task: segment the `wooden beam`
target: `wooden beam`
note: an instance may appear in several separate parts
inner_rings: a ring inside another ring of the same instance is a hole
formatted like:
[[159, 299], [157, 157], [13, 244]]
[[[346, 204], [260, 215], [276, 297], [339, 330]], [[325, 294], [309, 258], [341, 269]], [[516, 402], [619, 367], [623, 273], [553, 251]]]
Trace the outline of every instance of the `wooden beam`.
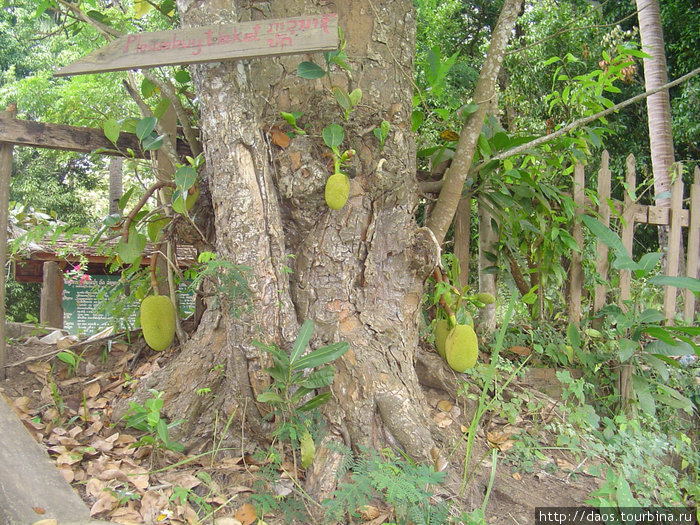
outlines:
[[[101, 128], [78, 127], [59, 124], [19, 120], [0, 115], [0, 142], [16, 146], [24, 146], [90, 153], [97, 152], [104, 155], [109, 155], [131, 157], [133, 151], [133, 158], [150, 158], [150, 152], [142, 152], [137, 136], [130, 133], [120, 133], [117, 147], [106, 138]], [[185, 141], [178, 141], [177, 148], [179, 156], [192, 155], [189, 146]]]
[[338, 22], [336, 13], [269, 20], [264, 20], [224, 25], [217, 25], [133, 34], [120, 37], [76, 62], [57, 70], [55, 76], [98, 73], [134, 69], [144, 69], [161, 66], [211, 62], [229, 59], [242, 59], [262, 56], [298, 54], [333, 50], [338, 48]]

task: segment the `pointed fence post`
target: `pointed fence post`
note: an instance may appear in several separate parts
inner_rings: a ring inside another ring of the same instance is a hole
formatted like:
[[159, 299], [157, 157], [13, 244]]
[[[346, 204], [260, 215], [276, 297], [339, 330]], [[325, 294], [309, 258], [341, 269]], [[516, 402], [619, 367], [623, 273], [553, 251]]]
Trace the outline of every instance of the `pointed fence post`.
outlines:
[[[694, 278], [698, 278], [698, 260], [700, 253], [700, 167], [695, 166], [694, 181], [690, 190], [689, 218], [687, 252], [686, 275]], [[695, 316], [695, 310], [696, 298], [694, 293], [690, 290], [686, 289], [684, 292], [684, 317], [687, 322], [692, 322]]]
[[[624, 195], [623, 214], [623, 222], [621, 239], [624, 247], [633, 258], [634, 223], [637, 207], [630, 194], [636, 187], [635, 158], [631, 153], [626, 160], [626, 180], [627, 190]], [[620, 270], [619, 275], [619, 282], [620, 290], [619, 299], [620, 307], [626, 312], [624, 302], [630, 298], [631, 284], [631, 274], [630, 270]]]
[[[680, 163], [675, 165], [676, 177], [672, 189], [670, 212], [669, 218], [670, 228], [668, 244], [668, 254], [666, 268], [666, 276], [676, 277], [679, 273], [679, 267], [681, 247], [681, 227], [683, 196], [682, 166]], [[673, 286], [666, 286], [664, 294], [664, 314], [668, 325], [673, 324], [676, 308], [676, 304], [677, 288]]]
[[[13, 146], [8, 143], [0, 142], [0, 380], [4, 380], [6, 374], [5, 367], [7, 363], [6, 329], [5, 316], [5, 301], [6, 297], [5, 290], [5, 274], [8, 223], [9, 217], [9, 196], [13, 154]], [[6, 110], [0, 113], [0, 119], [14, 119], [16, 115], [16, 105], [10, 104]]]
[[581, 300], [584, 277], [583, 273], [582, 260], [584, 245], [583, 229], [580, 221], [580, 217], [583, 213], [584, 209], [584, 200], [585, 176], [583, 163], [578, 162], [575, 167], [574, 176], [573, 197], [576, 217], [575, 217], [572, 229], [572, 235], [579, 248], [579, 252], [573, 252], [571, 258], [569, 289], [569, 304], [568, 306], [570, 322], [579, 325], [581, 320]]
[[[599, 204], [598, 211], [601, 223], [609, 227], [611, 214], [609, 202], [610, 194], [610, 182], [611, 174], [609, 168], [609, 154], [607, 150], [604, 150], [601, 159], [601, 165], [598, 175], [598, 186]], [[608, 258], [608, 247], [599, 240], [596, 246], [597, 255], [596, 264], [596, 272], [603, 281], [607, 280], [609, 267]], [[598, 284], [595, 289], [593, 313], [596, 313], [606, 304], [607, 284]]]

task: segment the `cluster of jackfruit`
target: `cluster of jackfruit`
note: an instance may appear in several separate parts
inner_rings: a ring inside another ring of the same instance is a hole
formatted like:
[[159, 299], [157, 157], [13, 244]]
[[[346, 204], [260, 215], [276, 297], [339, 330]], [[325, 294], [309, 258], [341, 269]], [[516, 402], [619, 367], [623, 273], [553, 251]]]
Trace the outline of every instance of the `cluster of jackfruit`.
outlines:
[[149, 346], [156, 351], [162, 351], [168, 348], [171, 344], [174, 338], [175, 333], [176, 313], [173, 303], [168, 296], [162, 295], [152, 295], [143, 299], [140, 309], [140, 319], [143, 336]]

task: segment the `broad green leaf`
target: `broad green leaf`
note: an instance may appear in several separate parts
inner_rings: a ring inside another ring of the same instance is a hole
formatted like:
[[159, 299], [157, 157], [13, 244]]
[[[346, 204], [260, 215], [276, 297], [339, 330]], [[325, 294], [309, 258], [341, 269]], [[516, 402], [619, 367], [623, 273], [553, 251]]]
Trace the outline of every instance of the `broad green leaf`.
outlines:
[[640, 324], [659, 323], [663, 322], [666, 318], [659, 311], [652, 308], [650, 308], [643, 311], [640, 315], [638, 321]]
[[310, 374], [302, 384], [305, 387], [311, 389], [322, 388], [331, 384], [333, 381], [335, 373], [335, 369], [332, 365], [328, 365]]
[[685, 288], [696, 294], [700, 293], [700, 280], [696, 278], [681, 276], [667, 276], [662, 275], [651, 277], [648, 282], [652, 284], [663, 286], [671, 286], [679, 288]]
[[275, 392], [269, 391], [265, 391], [267, 392], [263, 392], [257, 396], [257, 401], [263, 403], [284, 403], [284, 399], [280, 395]]
[[166, 217], [159, 217], [155, 219], [150, 221], [147, 226], [147, 231], [148, 237], [151, 242], [156, 242], [160, 238], [162, 233], [162, 229], [170, 223], [170, 219]]
[[176, 72], [174, 79], [179, 83], [182, 84], [188, 83], [187, 82], [191, 81], [191, 77], [188, 71], [183, 69]]
[[155, 128], [157, 121], [157, 117], [147, 117], [140, 120], [136, 125], [135, 132], [139, 140], [143, 141], [147, 137], [152, 133]]
[[124, 242], [121, 238], [117, 246], [117, 252], [122, 261], [127, 264], [133, 264], [139, 258], [140, 258], [146, 245], [147, 240], [145, 235], [132, 231], [131, 231], [127, 242]]
[[416, 109], [412, 111], [411, 120], [411, 126], [412, 132], [416, 132], [422, 124], [424, 120], [424, 113], [420, 110]]
[[635, 353], [639, 349], [639, 344], [635, 341], [625, 338], [624, 338], [619, 341], [619, 348], [618, 357], [620, 361], [624, 363], [630, 359]]
[[576, 348], [580, 348], [581, 344], [581, 339], [579, 331], [577, 326], [573, 323], [569, 323], [567, 330], [567, 337], [571, 345]]
[[168, 109], [170, 107], [171, 103], [170, 99], [166, 97], [162, 97], [158, 103], [153, 111], [153, 115], [160, 119], [165, 113]]
[[162, 146], [164, 139], [164, 135], [160, 135], [156, 136], [152, 135], [147, 137], [142, 141], [143, 149], [146, 151], [154, 151], [158, 149]]
[[[666, 385], [661, 383], [657, 383], [657, 387], [661, 392], [657, 393], [657, 400], [673, 408], [679, 409], [683, 410], [689, 414], [692, 414], [694, 410], [694, 402], [675, 389]], [[664, 391], [664, 394], [660, 393]]]
[[168, 435], [168, 428], [166, 419], [159, 418], [157, 425], [157, 433], [162, 442], [167, 444], [169, 442]]
[[325, 392], [327, 393], [320, 394], [316, 396], [306, 403], [297, 408], [298, 411], [303, 412], [311, 410], [323, 404], [329, 400], [332, 396], [331, 392]]
[[308, 468], [311, 464], [314, 458], [315, 454], [315, 445], [312, 438], [311, 434], [307, 431], [303, 432], [300, 439], [301, 464], [303, 468]]
[[654, 269], [659, 262], [662, 256], [661, 252], [653, 252], [642, 255], [638, 262], [640, 269], [640, 271], [635, 273], [638, 278], [647, 275], [650, 271]]
[[189, 166], [180, 166], [176, 171], [174, 175], [174, 181], [178, 189], [185, 195], [189, 190], [195, 183], [197, 179], [197, 172], [193, 167]]
[[314, 330], [314, 324], [311, 319], [307, 319], [302, 325], [299, 332], [292, 349], [291, 355], [289, 359], [290, 364], [293, 366], [294, 364], [304, 351], [308, 345]]
[[626, 263], [625, 267], [629, 266], [638, 269], [638, 265], [634, 262], [622, 243], [621, 239], [609, 228], [593, 217], [586, 215], [582, 215], [581, 220], [590, 231], [602, 242], [614, 251], [621, 263]]
[[308, 394], [313, 391], [313, 389], [305, 387], [306, 386], [300, 386], [294, 393], [291, 398], [292, 403], [296, 403], [302, 398]]
[[322, 68], [316, 64], [312, 62], [305, 61], [300, 63], [297, 68], [297, 73], [301, 78], [310, 79], [317, 79], [322, 77], [326, 75], [326, 71]]
[[339, 125], [334, 123], [327, 126], [323, 129], [322, 134], [325, 144], [330, 148], [337, 147], [341, 145], [344, 139], [344, 132], [343, 128]]
[[356, 106], [360, 101], [362, 97], [362, 90], [358, 87], [348, 94], [352, 107]]
[[120, 127], [118, 122], [114, 119], [108, 119], [103, 122], [103, 130], [105, 137], [113, 143], [116, 144], [118, 140], [120, 132]]
[[154, 94], [156, 90], [155, 85], [151, 81], [144, 77], [141, 84], [141, 93], [144, 98], [148, 98]]
[[337, 342], [318, 349], [297, 360], [291, 367], [295, 370], [306, 368], [312, 368], [326, 364], [340, 357], [346, 353], [349, 347], [348, 342]]
[[635, 499], [633, 495], [629, 484], [623, 476], [619, 476], [617, 482], [616, 487], [617, 501], [618, 507], [623, 508], [640, 507], [639, 502]]
[[341, 88], [336, 86], [337, 87], [333, 87], [333, 93], [334, 97], [338, 103], [345, 111], [349, 111], [352, 109], [353, 105], [349, 96], [346, 91]]
[[294, 127], [298, 126], [297, 125], [296, 122], [296, 118], [294, 114], [292, 113], [285, 112], [281, 112], [281, 115], [284, 120], [290, 125]]

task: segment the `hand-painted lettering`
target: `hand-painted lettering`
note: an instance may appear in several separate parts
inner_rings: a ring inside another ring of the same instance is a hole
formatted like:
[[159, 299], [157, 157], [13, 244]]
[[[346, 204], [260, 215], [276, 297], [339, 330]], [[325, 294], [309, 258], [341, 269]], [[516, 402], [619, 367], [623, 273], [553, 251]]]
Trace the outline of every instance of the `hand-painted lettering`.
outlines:
[[244, 41], [247, 42], [255, 41], [259, 41], [258, 34], [260, 27], [259, 23], [253, 28], [253, 32], [247, 33], [245, 33], [244, 37]]

